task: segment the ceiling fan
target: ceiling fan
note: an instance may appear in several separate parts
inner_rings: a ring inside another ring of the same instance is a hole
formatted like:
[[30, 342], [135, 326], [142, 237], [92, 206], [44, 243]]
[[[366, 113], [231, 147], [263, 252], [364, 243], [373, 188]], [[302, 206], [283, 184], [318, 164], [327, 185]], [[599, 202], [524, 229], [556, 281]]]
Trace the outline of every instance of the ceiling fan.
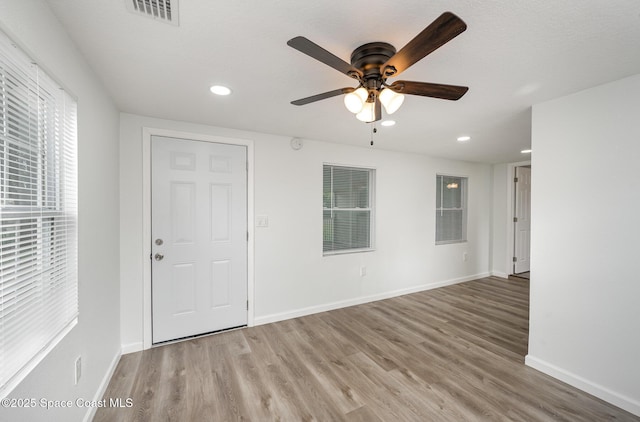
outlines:
[[398, 52], [393, 45], [383, 42], [374, 42], [365, 44], [355, 49], [351, 55], [350, 64], [304, 37], [299, 36], [287, 41], [288, 45], [358, 81], [359, 85], [355, 88], [347, 87], [330, 91], [293, 101], [290, 103], [300, 106], [346, 93], [344, 100], [346, 108], [355, 114], [358, 119], [368, 123], [381, 120], [383, 105], [388, 115], [398, 110], [404, 99], [404, 94], [416, 95], [451, 100], [459, 100], [467, 91], [469, 87], [399, 80], [390, 84], [386, 83], [388, 78], [397, 76], [414, 64], [467, 29], [466, 24], [458, 17], [450, 12], [445, 12], [428, 26]]

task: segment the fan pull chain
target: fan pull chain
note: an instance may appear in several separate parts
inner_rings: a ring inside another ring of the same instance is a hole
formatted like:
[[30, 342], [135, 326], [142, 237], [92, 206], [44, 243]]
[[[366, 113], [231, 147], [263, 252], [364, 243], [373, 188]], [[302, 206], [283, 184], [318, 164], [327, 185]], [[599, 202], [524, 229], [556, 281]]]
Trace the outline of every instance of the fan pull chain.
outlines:
[[371, 129], [370, 145], [372, 146], [374, 145], [373, 136], [376, 132], [377, 134], [377, 128], [375, 126], [375, 122], [372, 122], [371, 125], [372, 131]]

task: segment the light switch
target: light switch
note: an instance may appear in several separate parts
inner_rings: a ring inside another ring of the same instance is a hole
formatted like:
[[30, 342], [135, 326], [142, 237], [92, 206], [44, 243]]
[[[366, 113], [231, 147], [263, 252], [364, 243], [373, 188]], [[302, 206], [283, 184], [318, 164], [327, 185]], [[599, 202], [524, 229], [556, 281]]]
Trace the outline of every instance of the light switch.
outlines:
[[268, 216], [264, 215], [260, 215], [256, 216], [256, 227], [268, 227], [269, 223], [268, 218]]

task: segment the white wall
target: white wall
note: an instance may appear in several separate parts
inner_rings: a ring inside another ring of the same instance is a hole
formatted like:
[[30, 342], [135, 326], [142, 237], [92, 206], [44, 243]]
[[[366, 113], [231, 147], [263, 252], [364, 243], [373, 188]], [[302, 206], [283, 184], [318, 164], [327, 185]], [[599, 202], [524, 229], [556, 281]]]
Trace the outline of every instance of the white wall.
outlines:
[[640, 235], [640, 172], [640, 75], [628, 78], [535, 106], [533, 110], [532, 205], [532, 266], [529, 351], [526, 363], [639, 415], [640, 411], [640, 281], [638, 269], [638, 239]]
[[[119, 115], [104, 90], [73, 45], [45, 2], [37, 0], [3, 0], [0, 4], [0, 26], [51, 74], [63, 84], [78, 99], [79, 170], [79, 323], [8, 397], [56, 400], [94, 399], [101, 389], [105, 380], [119, 355], [120, 345], [119, 320], [119, 270], [117, 250], [119, 246], [118, 145]], [[81, 421], [92, 409], [74, 407], [67, 409], [12, 409], [0, 408], [0, 421]], [[74, 385], [74, 362], [77, 356], [83, 357], [82, 377], [78, 385]]]
[[[143, 256], [142, 219], [142, 127], [148, 127], [253, 140], [255, 160], [255, 215], [268, 215], [269, 228], [255, 228], [255, 296], [253, 300], [256, 324], [273, 321], [346, 305], [487, 275], [489, 264], [489, 227], [491, 200], [491, 166], [435, 159], [425, 156], [391, 152], [369, 147], [367, 139], [363, 139], [363, 148], [306, 140], [302, 150], [294, 151], [289, 144], [291, 138], [162, 120], [127, 114], [121, 114], [121, 325], [123, 348], [127, 351], [140, 350], [143, 339], [143, 268], [149, 261]], [[322, 257], [322, 166], [323, 162], [372, 167], [376, 169], [376, 252]], [[469, 242], [462, 244], [434, 246], [436, 172], [469, 176]], [[359, 277], [360, 266], [367, 266], [367, 276]], [[462, 252], [468, 252], [468, 262], [462, 262]]]

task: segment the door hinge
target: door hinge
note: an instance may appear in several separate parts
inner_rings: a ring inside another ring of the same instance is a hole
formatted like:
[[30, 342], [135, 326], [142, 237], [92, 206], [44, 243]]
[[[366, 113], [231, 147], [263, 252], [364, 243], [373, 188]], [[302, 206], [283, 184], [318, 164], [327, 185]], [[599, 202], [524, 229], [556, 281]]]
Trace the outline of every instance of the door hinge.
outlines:
[[517, 262], [517, 257], [513, 257], [512, 259], [512, 263], [513, 261], [514, 263]]
[[516, 217], [514, 217], [513, 220], [513, 222], [518, 222], [518, 218]]
[[247, 299], [246, 304], [246, 310], [249, 310], [249, 303]]
[[514, 179], [514, 183], [517, 183], [519, 179], [517, 178], [519, 177], [515, 177]]

